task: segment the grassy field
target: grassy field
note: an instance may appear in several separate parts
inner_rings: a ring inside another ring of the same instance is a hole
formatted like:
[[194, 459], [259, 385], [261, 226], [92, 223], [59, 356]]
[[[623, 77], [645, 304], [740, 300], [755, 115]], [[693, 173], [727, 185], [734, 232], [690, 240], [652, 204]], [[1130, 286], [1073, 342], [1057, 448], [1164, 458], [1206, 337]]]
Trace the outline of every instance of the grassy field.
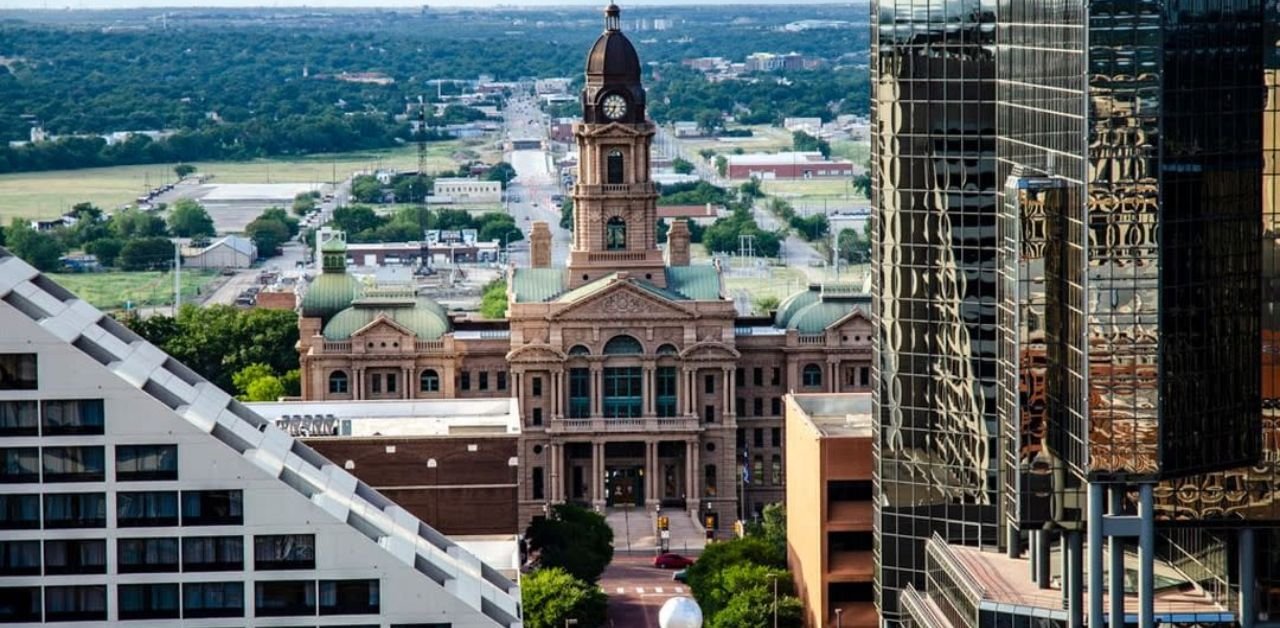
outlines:
[[[114, 208], [133, 201], [149, 186], [173, 180], [172, 164], [113, 167], [0, 175], [0, 224], [8, 224], [13, 217], [38, 218], [56, 217], [77, 203], [87, 201], [104, 208]], [[277, 158], [238, 162], [196, 162], [197, 173], [212, 175], [216, 183], [329, 182], [336, 175], [340, 180], [354, 171], [375, 168], [411, 169], [417, 166], [416, 147], [402, 147], [394, 149], [292, 158]], [[501, 158], [501, 150], [489, 140], [460, 140], [428, 144], [428, 168], [435, 172], [454, 169], [459, 161], [455, 157], [492, 162]]]
[[766, 194], [779, 197], [785, 200], [803, 200], [824, 199], [857, 201], [866, 200], [863, 195], [853, 190], [851, 180], [844, 178], [825, 178], [827, 179], [766, 180], [762, 182], [763, 189]]
[[[130, 302], [133, 308], [167, 305], [172, 303], [173, 289], [173, 275], [168, 272], [104, 272], [100, 273], [68, 273], [51, 275], [55, 281], [89, 303], [103, 310], [121, 310]], [[184, 302], [197, 297], [197, 290], [201, 294], [207, 294], [209, 285], [218, 277], [217, 271], [191, 270], [182, 272], [182, 290]]]
[[695, 154], [704, 149], [708, 149], [725, 154], [733, 153], [736, 148], [740, 148], [745, 152], [777, 152], [791, 149], [792, 143], [792, 134], [784, 129], [767, 125], [744, 126], [731, 128], [750, 128], [754, 133], [753, 137], [733, 138], [690, 138], [681, 140], [682, 144], [691, 150]]
[[865, 166], [870, 157], [870, 145], [869, 141], [837, 141], [832, 143], [832, 154], [833, 158], [842, 158], [850, 161], [856, 166], [860, 168]]

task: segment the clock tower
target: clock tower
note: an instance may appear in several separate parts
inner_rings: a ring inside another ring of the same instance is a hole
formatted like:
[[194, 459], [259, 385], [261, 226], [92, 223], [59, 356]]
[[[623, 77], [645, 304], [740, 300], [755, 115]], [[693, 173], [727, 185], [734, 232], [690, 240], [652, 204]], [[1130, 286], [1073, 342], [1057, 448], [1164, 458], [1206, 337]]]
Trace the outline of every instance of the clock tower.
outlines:
[[586, 82], [581, 95], [582, 121], [573, 127], [579, 150], [579, 179], [574, 191], [574, 235], [568, 263], [570, 288], [576, 287], [616, 272], [624, 271], [664, 288], [666, 283], [663, 258], [656, 241], [656, 189], [650, 178], [650, 151], [656, 127], [645, 116], [646, 95], [641, 80], [641, 65], [634, 47], [621, 31], [620, 9], [612, 3], [605, 11], [605, 30], [592, 47], [586, 62]]

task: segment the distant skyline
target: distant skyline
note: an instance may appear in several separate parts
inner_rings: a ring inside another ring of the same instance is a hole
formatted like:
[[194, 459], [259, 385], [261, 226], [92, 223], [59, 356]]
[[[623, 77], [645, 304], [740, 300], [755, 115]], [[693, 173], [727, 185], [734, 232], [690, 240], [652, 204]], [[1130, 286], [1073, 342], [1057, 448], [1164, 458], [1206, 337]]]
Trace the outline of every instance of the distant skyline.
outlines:
[[[515, 2], [508, 0], [378, 0], [374, 2], [362, 2], [358, 0], [0, 0], [0, 9], [94, 9], [224, 7], [250, 8], [255, 7], [342, 7], [363, 8], [386, 7], [418, 7], [424, 5], [436, 7], [468, 7], [487, 8], [510, 7], [604, 7], [608, 0], [522, 0]], [[850, 2], [833, 2], [829, 0], [629, 0], [619, 4], [625, 9], [629, 6], [682, 6], [731, 5], [858, 4]]]

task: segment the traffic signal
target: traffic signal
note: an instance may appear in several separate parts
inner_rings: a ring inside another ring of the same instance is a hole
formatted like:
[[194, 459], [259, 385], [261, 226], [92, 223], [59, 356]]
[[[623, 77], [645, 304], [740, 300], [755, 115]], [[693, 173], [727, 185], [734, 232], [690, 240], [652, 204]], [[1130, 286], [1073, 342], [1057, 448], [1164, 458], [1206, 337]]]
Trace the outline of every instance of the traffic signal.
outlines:
[[669, 530], [669, 518], [666, 516], [659, 516], [657, 520], [657, 525], [659, 530]]

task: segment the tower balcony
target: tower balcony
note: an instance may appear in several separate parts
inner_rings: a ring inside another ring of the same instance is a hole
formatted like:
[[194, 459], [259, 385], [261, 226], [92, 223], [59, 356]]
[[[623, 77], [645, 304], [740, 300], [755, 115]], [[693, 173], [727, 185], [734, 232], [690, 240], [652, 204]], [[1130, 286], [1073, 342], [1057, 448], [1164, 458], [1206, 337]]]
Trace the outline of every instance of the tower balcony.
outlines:
[[579, 196], [612, 198], [613, 197], [657, 196], [657, 190], [656, 185], [650, 181], [645, 183], [589, 185], [579, 184], [576, 187], [575, 195]]

